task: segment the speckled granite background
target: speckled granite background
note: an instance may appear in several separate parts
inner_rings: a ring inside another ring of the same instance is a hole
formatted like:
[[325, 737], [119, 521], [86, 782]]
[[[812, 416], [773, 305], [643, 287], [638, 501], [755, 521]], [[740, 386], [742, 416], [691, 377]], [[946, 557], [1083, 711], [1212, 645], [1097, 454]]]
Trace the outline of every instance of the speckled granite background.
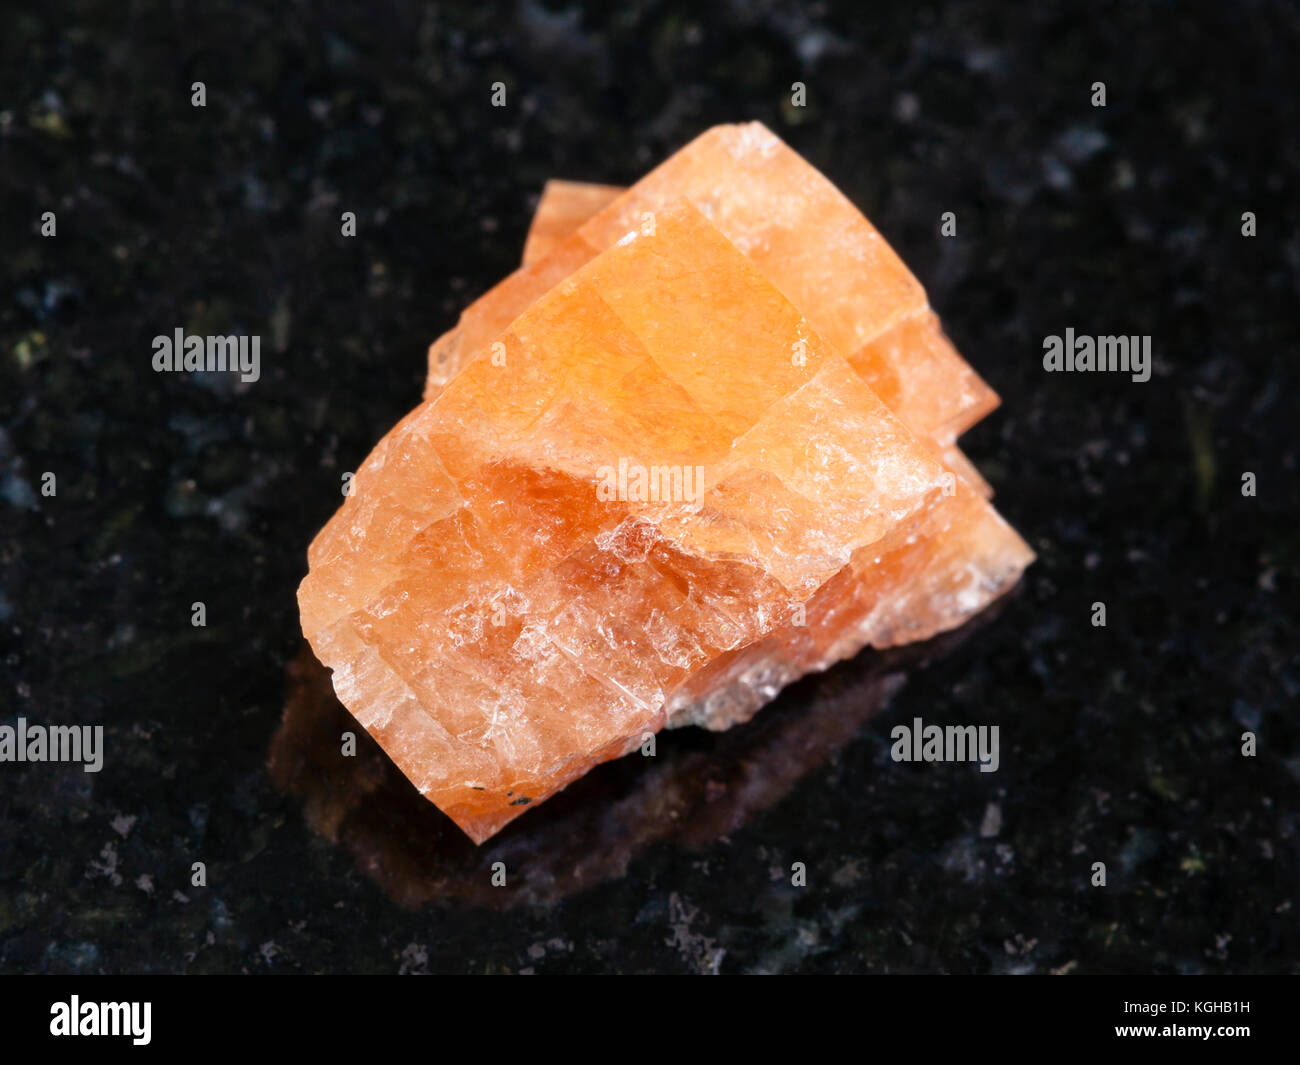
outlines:
[[[0, 969], [7, 971], [713, 971], [1202, 972], [1300, 969], [1296, 425], [1300, 14], [1288, 3], [861, 5], [639, 3], [577, 7], [475, 3], [332, 5], [46, 3], [3, 14], [0, 50], [0, 721], [103, 724], [108, 754], [99, 775], [71, 766], [0, 764]], [[493, 851], [473, 852], [398, 787], [373, 747], [344, 769], [310, 742], [342, 726], [303, 664], [295, 597], [309, 539], [338, 504], [340, 478], [418, 398], [427, 342], [517, 261], [535, 196], [549, 175], [625, 184], [714, 122], [762, 119], [841, 186], [913, 266], [957, 344], [1005, 401], [964, 443], [1041, 559], [1000, 615], [914, 660], [865, 658], [799, 685], [739, 735], [671, 734], [654, 766], [620, 765], [518, 822]], [[151, 372], [151, 337], [177, 328], [263, 336], [262, 380], [240, 386]], [[1064, 331], [1153, 335], [1153, 379], [1044, 374], [1042, 339]], [[893, 763], [887, 731], [913, 719], [1001, 727], [1001, 769]], [[507, 889], [486, 885], [492, 853], [513, 869]], [[957, 212], [958, 238], [938, 237], [939, 214]], [[357, 212], [358, 237], [340, 236], [341, 211]], [[807, 83], [807, 108], [789, 106], [791, 82]], [[1238, 752], [1245, 729], [1259, 734], [1257, 758]], [[508, 85], [508, 108], [488, 106], [496, 80]], [[57, 212], [57, 237], [38, 235], [44, 210]], [[1095, 600], [1107, 602], [1108, 628], [1088, 623]], [[808, 887], [789, 885], [793, 861], [807, 863]], [[1106, 82], [1108, 107], [1089, 105], [1092, 82]], [[1108, 863], [1108, 886], [1089, 886], [1095, 860]], [[1256, 212], [1258, 237], [1241, 236], [1241, 212]], [[207, 83], [207, 108], [190, 106], [193, 81]], [[193, 601], [207, 603], [207, 628], [190, 626]], [[42, 472], [57, 473], [57, 497], [39, 495]], [[1257, 474], [1258, 496], [1242, 498], [1242, 472]], [[202, 860], [209, 884], [190, 886], [191, 862]]]

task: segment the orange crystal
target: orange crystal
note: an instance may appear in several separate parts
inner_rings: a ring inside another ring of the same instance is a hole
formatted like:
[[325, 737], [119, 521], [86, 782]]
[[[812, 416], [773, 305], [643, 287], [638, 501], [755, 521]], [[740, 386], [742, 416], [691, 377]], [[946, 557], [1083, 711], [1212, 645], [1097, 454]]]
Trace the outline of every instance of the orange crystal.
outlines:
[[[957, 626], [1010, 588], [1034, 555], [986, 501], [993, 492], [954, 441], [998, 401], [949, 344], [916, 281], [875, 231], [829, 183], [759, 124], [712, 129], [631, 189], [548, 181], [530, 231], [522, 268], [465, 311], [457, 328], [431, 346], [427, 401], [382, 440], [355, 480], [356, 493], [313, 543], [300, 597], [305, 633], [333, 674], [337, 694], [415, 784], [477, 842], [600, 762], [634, 749], [648, 732], [692, 723], [719, 730], [746, 719], [790, 681], [861, 650], [919, 640]], [[677, 487], [692, 486], [691, 470], [709, 471], [699, 496], [608, 498], [608, 472], [632, 459], [638, 468], [678, 471]]]
[[[723, 728], [751, 714], [776, 690], [809, 671], [823, 669], [869, 645], [882, 648], [929, 637], [957, 626], [1013, 585], [1034, 554], [990, 506], [979, 504], [964, 489], [958, 499], [942, 503], [929, 514], [922, 533], [904, 550], [885, 560], [858, 558], [808, 602], [804, 627], [788, 627], [698, 673], [676, 696], [680, 719], [670, 705], [669, 726], [692, 715], [708, 727]], [[853, 363], [892, 410], [906, 405], [899, 393], [907, 388], [918, 398], [941, 395], [952, 386], [942, 375], [943, 361], [927, 357], [933, 349], [950, 347], [932, 312], [912, 317], [868, 347], [878, 359], [857, 358]], [[543, 232], [548, 249], [565, 240], [624, 190], [612, 186], [553, 180], [547, 183], [535, 214], [524, 256], [524, 263], [543, 257], [534, 235]], [[994, 490], [953, 442], [939, 448], [942, 462], [980, 496], [990, 499]], [[951, 440], [967, 424], [960, 422], [939, 429], [939, 440]], [[708, 697], [706, 713], [689, 703], [696, 694]], [[723, 684], [717, 679], [725, 673], [742, 681]], [[864, 602], [875, 604], [867, 614], [859, 614]], [[760, 670], [765, 682], [752, 682]]]
[[[337, 695], [419, 789], [478, 842], [597, 764], [628, 752], [668, 722], [722, 725], [731, 705], [712, 715], [700, 682], [765, 639], [785, 647], [801, 610], [811, 622], [824, 612], [808, 608], [819, 595], [886, 612], [905, 579], [879, 581], [880, 597], [854, 573], [888, 558], [903, 576], [920, 568], [925, 540], [917, 534], [949, 500], [980, 499], [963, 489], [766, 277], [696, 210], [684, 202], [660, 208], [655, 227], [595, 257], [531, 306], [500, 337], [502, 358], [477, 359], [388, 433], [355, 476], [353, 493], [313, 542], [299, 597], [304, 631], [319, 659], [333, 670]], [[611, 472], [631, 463], [648, 470], [704, 469], [702, 492], [609, 494]], [[818, 658], [795, 649], [785, 673], [838, 653], [827, 635]]]
[[[919, 408], [927, 399], [946, 394], [954, 385], [944, 374], [954, 353], [935, 316], [930, 312], [910, 318], [902, 328], [893, 329], [866, 348], [871, 357], [859, 356], [851, 362], [892, 410]], [[528, 232], [522, 258], [525, 267], [542, 259], [627, 190], [616, 186], [552, 179], [546, 183]], [[960, 412], [955, 421], [935, 426], [943, 463], [987, 499], [992, 497], [993, 489], [952, 440], [991, 408], [991, 391], [980, 399], [956, 405]], [[903, 398], [904, 389], [912, 395]], [[940, 357], [931, 356], [938, 349]]]
[[947, 342], [927, 304], [923, 289], [879, 233], [827, 179], [760, 123], [717, 126], [705, 132], [577, 228], [567, 239], [552, 239], [550, 253], [518, 270], [464, 310], [456, 327], [430, 346], [427, 399], [534, 301], [597, 253], [653, 223], [656, 213], [680, 197], [690, 200], [786, 295], [823, 337], [845, 355], [910, 429], [946, 448], [958, 434], [997, 406], [997, 396]]
[[552, 179], [545, 184], [527, 236], [521, 262], [527, 266], [545, 257], [589, 219], [623, 193], [623, 188], [600, 184]]

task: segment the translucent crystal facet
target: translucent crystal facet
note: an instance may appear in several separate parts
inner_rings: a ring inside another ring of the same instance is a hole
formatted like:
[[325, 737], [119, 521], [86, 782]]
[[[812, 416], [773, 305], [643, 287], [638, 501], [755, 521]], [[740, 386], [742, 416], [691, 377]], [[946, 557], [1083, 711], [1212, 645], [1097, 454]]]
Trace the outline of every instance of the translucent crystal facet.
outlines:
[[478, 842], [601, 762], [634, 750], [659, 728], [693, 724], [721, 730], [746, 719], [790, 681], [860, 651], [921, 640], [958, 626], [1012, 586], [1034, 555], [987, 501], [993, 492], [954, 441], [998, 401], [947, 341], [917, 282], [870, 224], [824, 178], [759, 124], [714, 128], [629, 189], [550, 181], [540, 201], [521, 268], [466, 310], [457, 327], [431, 346], [426, 400], [383, 438], [355, 476], [352, 494], [313, 542], [299, 597], [304, 631], [346, 706], [422, 792]]

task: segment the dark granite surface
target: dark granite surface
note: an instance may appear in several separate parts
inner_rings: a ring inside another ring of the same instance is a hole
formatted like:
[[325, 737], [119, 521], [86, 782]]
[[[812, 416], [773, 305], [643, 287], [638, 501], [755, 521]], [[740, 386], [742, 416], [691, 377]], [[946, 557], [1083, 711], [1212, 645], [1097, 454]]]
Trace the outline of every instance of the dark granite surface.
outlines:
[[[106, 761], [97, 775], [69, 765], [0, 764], [0, 971], [368, 971], [1293, 971], [1300, 968], [1296, 425], [1300, 15], [1289, 3], [957, 5], [629, 4], [361, 4], [33, 4], [0, 15], [0, 723], [103, 724]], [[309, 539], [339, 503], [339, 479], [418, 398], [427, 343], [516, 262], [536, 194], [549, 175], [626, 184], [712, 123], [761, 119], [845, 189], [911, 264], [960, 349], [1005, 399], [963, 442], [1040, 558], [1015, 596], [966, 634], [897, 657], [867, 656], [796, 686], [746, 728], [717, 738], [694, 729], [663, 736], [657, 761], [610, 765], [475, 852], [402, 785], [372, 746], [342, 768], [331, 744], [343, 725], [304, 663], [295, 597]], [[151, 338], [175, 330], [262, 336], [262, 378], [254, 384], [152, 373]], [[1001, 727], [1001, 769], [893, 763], [888, 729], [913, 718]], [[1044, 373], [1042, 340], [1067, 329], [1152, 336], [1152, 379]], [[487, 866], [501, 858], [511, 884], [491, 889]], [[508, 107], [488, 106], [493, 81], [508, 85]], [[938, 236], [943, 211], [957, 213], [957, 238]], [[807, 83], [807, 107], [789, 106], [792, 81]], [[343, 210], [357, 212], [358, 236], [339, 235]], [[1240, 755], [1243, 731], [1258, 733], [1258, 757]], [[1107, 862], [1108, 885], [1090, 886], [1092, 862]], [[207, 83], [207, 108], [190, 106], [195, 80]], [[206, 862], [207, 887], [190, 885], [192, 862]], [[57, 212], [57, 236], [39, 235], [45, 210]], [[1105, 630], [1088, 621], [1097, 600], [1108, 604]], [[807, 863], [807, 887], [790, 885], [794, 861]], [[1242, 212], [1256, 213], [1258, 236], [1242, 237]], [[192, 602], [206, 603], [207, 627], [191, 626]], [[1107, 83], [1107, 107], [1090, 106], [1095, 81]]]

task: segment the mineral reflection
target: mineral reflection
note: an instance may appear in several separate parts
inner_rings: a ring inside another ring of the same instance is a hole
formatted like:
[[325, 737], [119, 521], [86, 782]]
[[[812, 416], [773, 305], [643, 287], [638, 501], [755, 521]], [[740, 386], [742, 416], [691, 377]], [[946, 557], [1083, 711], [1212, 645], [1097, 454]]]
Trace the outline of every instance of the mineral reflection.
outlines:
[[[658, 735], [655, 757], [633, 756], [600, 766], [521, 821], [516, 821], [479, 848], [444, 814], [428, 803], [337, 700], [327, 671], [305, 646], [287, 668], [287, 697], [283, 720], [271, 744], [268, 767], [277, 788], [301, 801], [310, 827], [351, 854], [359, 867], [398, 903], [411, 908], [439, 900], [502, 909], [524, 904], [548, 904], [623, 875], [631, 862], [651, 845], [667, 843], [700, 849], [741, 828], [753, 816], [779, 802], [798, 782], [829, 761], [902, 686], [908, 671], [947, 653], [1002, 609], [1002, 600], [958, 630], [922, 644], [866, 654], [791, 687], [756, 720], [722, 733], [686, 730]], [[508, 887], [493, 887], [489, 873], [497, 861], [510, 870]], [[355, 755], [344, 754], [344, 734], [355, 735]]]

